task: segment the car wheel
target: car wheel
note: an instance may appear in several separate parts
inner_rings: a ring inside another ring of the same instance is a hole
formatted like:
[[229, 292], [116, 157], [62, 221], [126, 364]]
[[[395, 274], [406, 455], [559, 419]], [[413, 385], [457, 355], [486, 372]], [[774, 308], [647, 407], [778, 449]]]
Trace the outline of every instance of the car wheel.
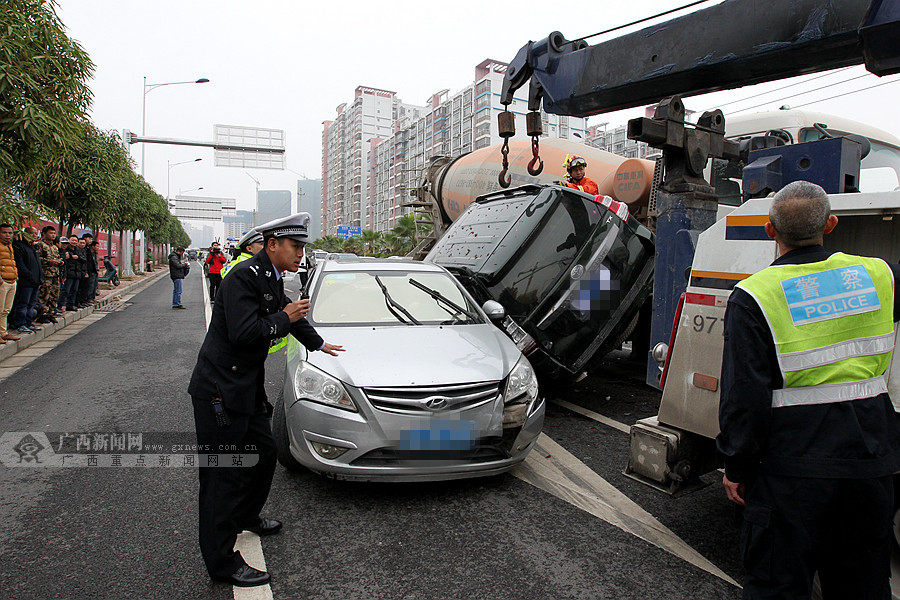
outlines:
[[278, 462], [288, 471], [297, 472], [304, 470], [303, 466], [294, 458], [290, 451], [290, 444], [286, 421], [284, 394], [282, 389], [278, 395], [274, 408], [272, 419], [272, 429], [276, 447], [276, 454]]

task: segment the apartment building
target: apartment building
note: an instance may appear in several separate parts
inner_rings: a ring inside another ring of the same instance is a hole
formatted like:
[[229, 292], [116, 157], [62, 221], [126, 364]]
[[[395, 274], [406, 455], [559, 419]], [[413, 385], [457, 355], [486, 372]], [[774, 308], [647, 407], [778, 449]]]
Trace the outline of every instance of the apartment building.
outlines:
[[[371, 138], [369, 142], [368, 203], [371, 208], [365, 227], [379, 231], [389, 231], [401, 216], [412, 210], [402, 205], [410, 200], [410, 192], [422, 177], [422, 170], [433, 155], [456, 156], [502, 142], [498, 131], [497, 116], [504, 108], [500, 103], [500, 93], [508, 63], [487, 59], [475, 66], [475, 81], [453, 95], [446, 89], [433, 94], [422, 111], [411, 111], [395, 120], [393, 134], [382, 139]], [[542, 114], [544, 136], [583, 142], [587, 134], [586, 119]], [[527, 111], [527, 88], [517, 94], [509, 108], [515, 115], [518, 135], [525, 136], [525, 115]]]
[[363, 86], [356, 87], [353, 103], [338, 105], [336, 119], [323, 122], [322, 155], [322, 235], [334, 234], [338, 225], [362, 226], [369, 221], [368, 184], [370, 140], [374, 138], [385, 139], [393, 134], [395, 121], [411, 114], [416, 114], [420, 107], [404, 104], [393, 91]]

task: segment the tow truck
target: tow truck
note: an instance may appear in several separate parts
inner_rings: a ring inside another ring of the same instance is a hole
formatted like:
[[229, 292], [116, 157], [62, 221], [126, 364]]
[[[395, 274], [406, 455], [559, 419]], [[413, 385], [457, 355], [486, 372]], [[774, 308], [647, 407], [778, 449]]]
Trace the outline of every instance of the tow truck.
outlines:
[[[825, 243], [833, 249], [898, 260], [900, 193], [896, 186], [900, 165], [900, 145], [894, 135], [835, 118], [788, 111], [771, 114], [742, 131], [740, 118], [728, 125], [721, 110], [705, 110], [695, 122], [687, 122], [683, 97], [862, 64], [877, 77], [900, 72], [900, 3], [895, 0], [846, 0], [838, 3], [816, 0], [729, 0], [592, 46], [583, 39], [567, 40], [559, 31], [521, 48], [505, 74], [501, 103], [511, 104], [514, 91], [529, 83], [529, 111], [581, 117], [658, 102], [653, 115], [628, 122], [628, 137], [661, 149], [648, 206], [650, 224], [657, 234], [647, 383], [663, 389], [659, 415], [632, 425], [627, 475], [676, 496], [704, 485], [699, 476], [722, 466], [715, 452], [724, 308], [734, 284], [769, 265], [776, 256], [775, 244], [763, 234], [772, 194], [794, 180], [808, 180], [823, 186], [841, 223]], [[900, 375], [896, 359], [889, 368], [889, 388], [896, 405], [900, 397]], [[529, 128], [538, 160], [540, 130]]]

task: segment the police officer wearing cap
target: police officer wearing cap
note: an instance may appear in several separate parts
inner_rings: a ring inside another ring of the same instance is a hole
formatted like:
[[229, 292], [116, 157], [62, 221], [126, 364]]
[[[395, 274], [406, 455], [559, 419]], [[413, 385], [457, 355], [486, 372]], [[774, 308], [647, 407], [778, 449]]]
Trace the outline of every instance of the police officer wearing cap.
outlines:
[[262, 234], [258, 232], [256, 228], [252, 228], [242, 236], [237, 245], [238, 255], [223, 267], [222, 274], [223, 279], [237, 264], [252, 257], [263, 248], [263, 238]]
[[743, 591], [744, 599], [810, 598], [814, 573], [818, 572], [824, 598], [890, 599], [889, 579], [894, 505], [893, 474], [900, 469], [900, 426], [884, 379], [894, 348], [894, 324], [900, 315], [895, 285], [900, 269], [879, 259], [828, 251], [823, 246], [823, 236], [838, 225], [823, 188], [800, 180], [784, 187], [774, 196], [765, 230], [776, 241], [779, 255], [771, 266], [740, 282], [729, 297], [725, 317], [718, 446], [725, 459], [724, 485], [729, 499], [743, 507], [741, 551], [746, 573]]
[[[285, 271], [296, 272], [303, 258], [303, 248], [308, 239], [309, 213], [299, 213], [256, 227], [264, 243], [263, 250], [238, 264], [222, 282], [188, 390], [192, 399], [200, 455], [206, 455], [199, 468], [199, 538], [201, 552], [211, 578], [238, 586], [262, 585], [270, 581], [270, 574], [247, 565], [240, 553], [233, 550], [237, 534], [244, 529], [266, 536], [280, 531], [282, 523], [259, 515], [268, 495], [276, 463], [276, 453], [269, 420], [272, 410], [264, 389], [264, 362], [271, 342], [290, 333], [310, 351], [320, 350], [335, 356], [344, 349], [340, 346], [325, 343], [304, 318], [310, 309], [308, 298], [293, 302], [285, 295], [282, 276]], [[252, 466], [232, 466], [213, 459], [213, 455], [232, 455], [235, 447]]]

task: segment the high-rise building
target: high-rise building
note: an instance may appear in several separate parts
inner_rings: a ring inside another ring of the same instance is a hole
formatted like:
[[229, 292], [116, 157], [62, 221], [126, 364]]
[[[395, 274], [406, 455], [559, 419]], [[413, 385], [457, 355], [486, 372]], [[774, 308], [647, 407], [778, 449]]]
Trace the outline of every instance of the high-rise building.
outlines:
[[257, 204], [256, 225], [260, 225], [276, 219], [286, 217], [292, 214], [292, 195], [290, 190], [260, 190], [257, 194]]
[[644, 142], [638, 142], [627, 138], [627, 127], [623, 125], [610, 127], [608, 123], [596, 124], [588, 128], [585, 143], [594, 147], [616, 154], [630, 158], [643, 158], [652, 159], [661, 155], [661, 151], [649, 146]]
[[186, 232], [190, 238], [192, 247], [203, 248], [208, 248], [215, 239], [215, 231], [213, 227], [209, 225], [204, 225], [198, 226], [193, 224], [183, 223]]
[[223, 216], [222, 220], [224, 224], [224, 235], [226, 239], [240, 239], [246, 231], [253, 227], [253, 212], [244, 210], [237, 210], [235, 215], [231, 216]]
[[304, 179], [297, 181], [296, 212], [309, 212], [311, 217], [309, 229], [309, 237], [311, 242], [322, 236], [322, 179]]
[[337, 225], [364, 226], [369, 220], [368, 185], [370, 141], [374, 138], [385, 139], [393, 134], [395, 121], [423, 112], [424, 108], [405, 104], [391, 91], [359, 85], [355, 91], [354, 102], [339, 104], [335, 119], [323, 122], [322, 153], [322, 234], [336, 234]]
[[[410, 213], [412, 209], [401, 206], [410, 200], [410, 191], [416, 186], [429, 159], [435, 155], [457, 156], [501, 142], [496, 115], [504, 110], [499, 98], [508, 64], [488, 59], [475, 66], [475, 79], [471, 84], [451, 95], [446, 89], [432, 95], [424, 110], [407, 114], [395, 121], [393, 134], [382, 139], [369, 139], [369, 170], [367, 174], [370, 211], [368, 220], [362, 226], [382, 232], [391, 229], [402, 215]], [[551, 115], [542, 112], [543, 132], [545, 136], [583, 142], [586, 134], [586, 119]], [[508, 109], [515, 114], [516, 130], [524, 136], [527, 97], [516, 95]]]

